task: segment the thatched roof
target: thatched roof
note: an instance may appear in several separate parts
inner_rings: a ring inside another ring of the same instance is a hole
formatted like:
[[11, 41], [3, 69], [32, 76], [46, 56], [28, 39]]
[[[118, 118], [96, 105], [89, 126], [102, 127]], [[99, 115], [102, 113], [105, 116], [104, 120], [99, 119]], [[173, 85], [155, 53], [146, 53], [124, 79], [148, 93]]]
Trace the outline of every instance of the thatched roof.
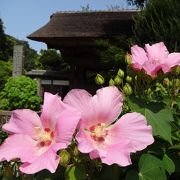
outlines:
[[126, 10], [128, 11], [122, 10], [124, 11], [104, 11], [82, 12], [58, 12], [54, 14], [50, 17], [50, 21], [45, 25], [33, 33], [28, 36], [28, 38], [34, 40], [43, 42], [47, 43], [56, 40], [74, 38], [92, 38], [105, 37], [109, 37], [120, 34], [121, 33], [125, 34], [131, 31], [132, 21], [133, 16], [138, 12], [134, 10]]

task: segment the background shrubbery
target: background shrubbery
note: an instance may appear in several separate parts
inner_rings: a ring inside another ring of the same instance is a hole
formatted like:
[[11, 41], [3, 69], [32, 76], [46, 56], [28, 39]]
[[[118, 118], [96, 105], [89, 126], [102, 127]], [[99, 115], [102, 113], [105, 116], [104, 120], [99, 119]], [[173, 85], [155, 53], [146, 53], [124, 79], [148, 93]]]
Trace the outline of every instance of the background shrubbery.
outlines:
[[23, 108], [29, 108], [33, 110], [38, 110], [40, 109], [40, 105], [42, 101], [42, 99], [38, 96], [37, 95], [37, 82], [28, 77], [22, 76], [18, 77], [13, 77], [9, 78], [5, 86], [0, 93], [0, 109], [9, 110], [11, 110]]
[[146, 43], [153, 43], [163, 41], [166, 45], [170, 51], [180, 51], [180, 10], [179, 12], [180, 6], [180, 1], [178, 0], [150, 0], [147, 4], [143, 11], [140, 11], [138, 15], [135, 18], [135, 23], [134, 32], [135, 42], [142, 46]]

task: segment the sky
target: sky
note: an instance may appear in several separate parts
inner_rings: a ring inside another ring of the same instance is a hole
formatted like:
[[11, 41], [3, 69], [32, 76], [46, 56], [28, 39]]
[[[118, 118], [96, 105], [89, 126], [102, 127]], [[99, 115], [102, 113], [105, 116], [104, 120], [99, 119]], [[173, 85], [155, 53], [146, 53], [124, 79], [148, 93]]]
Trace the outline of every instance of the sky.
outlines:
[[44, 25], [48, 22], [51, 15], [56, 12], [61, 11], [73, 11], [82, 10], [82, 6], [83, 7], [89, 6], [91, 10], [106, 10], [112, 6], [118, 5], [123, 9], [129, 8], [125, 0], [0, 0], [0, 18], [3, 20], [5, 33], [10, 35], [21, 40], [24, 40], [29, 42], [30, 47], [38, 51], [38, 53], [40, 49], [47, 49], [46, 44], [39, 42], [33, 41], [25, 38], [30, 34], [38, 29]]

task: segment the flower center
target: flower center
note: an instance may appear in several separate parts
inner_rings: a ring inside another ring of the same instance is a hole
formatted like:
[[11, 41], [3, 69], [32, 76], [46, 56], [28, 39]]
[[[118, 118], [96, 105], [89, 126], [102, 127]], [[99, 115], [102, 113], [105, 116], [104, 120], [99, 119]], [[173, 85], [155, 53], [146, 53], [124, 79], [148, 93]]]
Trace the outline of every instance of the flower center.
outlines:
[[106, 139], [105, 138], [108, 134], [108, 130], [105, 128], [107, 127], [106, 124], [102, 123], [97, 124], [99, 125], [94, 125], [89, 128], [91, 138], [96, 141], [101, 142], [102, 142]]
[[49, 128], [45, 128], [44, 130], [39, 129], [41, 128], [36, 128], [37, 133], [38, 137], [39, 144], [41, 147], [48, 146], [51, 144], [54, 137], [54, 135], [53, 130], [52, 132]]

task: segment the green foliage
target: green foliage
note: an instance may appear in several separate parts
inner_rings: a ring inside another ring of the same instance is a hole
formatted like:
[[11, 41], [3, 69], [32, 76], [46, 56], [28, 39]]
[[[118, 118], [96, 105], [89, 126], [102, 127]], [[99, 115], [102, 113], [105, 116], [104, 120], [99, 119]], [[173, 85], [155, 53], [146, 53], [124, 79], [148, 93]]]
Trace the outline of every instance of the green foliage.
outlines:
[[8, 61], [11, 60], [12, 62], [13, 55], [13, 51], [14, 45], [23, 45], [24, 49], [24, 58], [25, 56], [24, 62], [25, 70], [28, 71], [35, 68], [35, 61], [37, 60], [38, 56], [37, 52], [31, 48], [29, 46], [28, 42], [26, 41], [19, 40], [9, 35], [7, 35], [4, 33], [4, 29], [2, 20], [0, 19], [0, 53], [0, 60], [4, 61]]
[[149, 154], [143, 154], [140, 159], [139, 164], [139, 174], [140, 180], [147, 180], [151, 179], [153, 180], [157, 179], [162, 180], [166, 180], [165, 168], [164, 170], [161, 160], [157, 158], [156, 157]]
[[41, 98], [37, 96], [37, 83], [36, 81], [24, 76], [19, 76], [21, 77], [13, 77], [9, 78], [5, 86], [0, 93], [0, 109], [9, 110], [11, 110], [23, 108], [29, 108], [33, 110], [39, 110], [40, 106], [41, 101], [42, 102]]
[[127, 2], [131, 5], [136, 5], [138, 7], [144, 7], [148, 0], [127, 0]]
[[175, 170], [175, 165], [173, 161], [171, 160], [173, 159], [171, 159], [165, 154], [162, 160], [162, 164], [164, 168], [165, 170], [166, 168], [166, 171], [170, 174], [174, 172]]
[[67, 71], [71, 68], [70, 67], [63, 59], [60, 53], [58, 53], [58, 51], [54, 49], [49, 49], [47, 50], [41, 50], [40, 53], [39, 57], [36, 62], [36, 68], [39, 69], [40, 69], [57, 70], [63, 72]]
[[0, 60], [6, 61], [10, 59], [10, 49], [11, 45], [12, 45], [10, 40], [8, 38], [4, 32], [3, 22], [0, 18]]
[[85, 167], [83, 165], [79, 164], [75, 166], [73, 165], [71, 165], [66, 168], [66, 178], [64, 179], [69, 180], [84, 180], [86, 178], [86, 174]]
[[35, 50], [31, 48], [30, 47], [27, 41], [17, 40], [16, 39], [16, 44], [21, 45], [23, 45], [24, 51], [24, 69], [27, 71], [31, 71], [29, 70], [35, 69], [36, 63], [37, 60], [39, 56]]
[[7, 139], [7, 134], [3, 131], [2, 130], [0, 127], [0, 146], [6, 137]]
[[0, 62], [0, 90], [1, 90], [7, 80], [12, 74], [12, 63], [8, 61], [9, 62], [1, 61]]
[[147, 102], [142, 100], [138, 98], [131, 97], [126, 101], [128, 101], [130, 108], [132, 112], [139, 112], [141, 113], [147, 118], [148, 122], [152, 127], [154, 136], [158, 136], [166, 140], [170, 143], [172, 143], [171, 136], [171, 122], [174, 120], [173, 117], [172, 111], [167, 107], [166, 108], [164, 103], [153, 103], [147, 104]]
[[149, 1], [144, 9], [145, 10], [140, 11], [139, 13], [135, 18], [135, 28], [134, 26], [135, 41], [142, 46], [146, 43], [153, 43], [163, 41], [166, 45], [170, 51], [180, 51], [180, 10], [179, 12], [180, 6], [180, 1], [178, 0], [149, 0]]
[[120, 67], [122, 66], [123, 68], [124, 64], [124, 57], [126, 53], [129, 49], [131, 45], [132, 39], [129, 37], [131, 36], [120, 35], [110, 40], [97, 40], [96, 43], [97, 47], [96, 49], [96, 53], [102, 63], [106, 66], [112, 68], [110, 69], [115, 69], [120, 66]]

